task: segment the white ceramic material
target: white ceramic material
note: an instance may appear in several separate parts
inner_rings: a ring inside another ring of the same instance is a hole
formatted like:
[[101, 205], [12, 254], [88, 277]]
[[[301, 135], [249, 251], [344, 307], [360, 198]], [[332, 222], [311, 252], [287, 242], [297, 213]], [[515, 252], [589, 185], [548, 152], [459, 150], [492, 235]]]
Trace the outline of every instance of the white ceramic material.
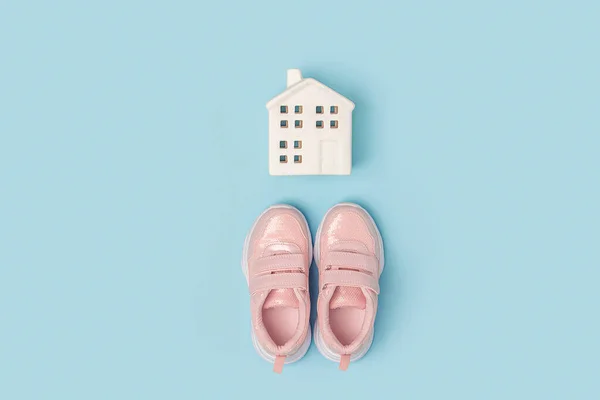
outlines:
[[269, 118], [269, 171], [271, 175], [350, 175], [352, 166], [352, 112], [355, 106], [353, 102], [321, 83], [311, 78], [304, 79], [299, 69], [287, 70], [287, 89], [267, 103]]

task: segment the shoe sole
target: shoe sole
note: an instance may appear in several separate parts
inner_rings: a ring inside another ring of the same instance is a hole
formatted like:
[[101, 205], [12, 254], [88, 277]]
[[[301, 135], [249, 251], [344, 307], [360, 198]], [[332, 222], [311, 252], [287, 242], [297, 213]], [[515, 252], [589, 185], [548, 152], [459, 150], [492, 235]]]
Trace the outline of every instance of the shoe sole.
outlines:
[[[315, 238], [315, 247], [314, 252], [315, 258], [315, 262], [319, 268], [320, 252], [320, 238], [323, 224], [330, 212], [341, 206], [350, 206], [360, 210], [367, 214], [376, 231], [378, 237], [380, 254], [379, 267], [379, 277], [383, 271], [385, 263], [384, 256], [384, 249], [383, 240], [376, 224], [372, 217], [365, 209], [358, 205], [353, 203], [340, 203], [329, 209], [323, 218], [321, 223], [318, 228]], [[314, 341], [317, 348], [322, 355], [330, 361], [339, 362], [341, 358], [341, 356], [330, 349], [323, 340], [318, 327], [318, 319], [316, 320], [314, 331]], [[368, 340], [359, 351], [354, 353], [351, 357], [351, 362], [356, 361], [365, 356], [372, 344], [374, 336], [374, 328]]]
[[[248, 257], [250, 241], [250, 238], [260, 219], [268, 212], [274, 209], [284, 209], [297, 211], [301, 215], [307, 231], [308, 233], [308, 242], [309, 256], [308, 260], [310, 269], [312, 262], [313, 250], [311, 233], [306, 219], [302, 213], [296, 208], [292, 206], [281, 204], [274, 205], [265, 210], [255, 221], [245, 239], [241, 265], [248, 285], [249, 287], [248, 264]], [[291, 364], [303, 358], [307, 352], [310, 346], [312, 335], [311, 329], [309, 323], [308, 332], [305, 340], [296, 353], [287, 356], [285, 360], [285, 364]], [[255, 336], [253, 327], [251, 325], [251, 330], [252, 342], [256, 351], [262, 358], [271, 363], [275, 362], [275, 356], [268, 353], [260, 344]]]

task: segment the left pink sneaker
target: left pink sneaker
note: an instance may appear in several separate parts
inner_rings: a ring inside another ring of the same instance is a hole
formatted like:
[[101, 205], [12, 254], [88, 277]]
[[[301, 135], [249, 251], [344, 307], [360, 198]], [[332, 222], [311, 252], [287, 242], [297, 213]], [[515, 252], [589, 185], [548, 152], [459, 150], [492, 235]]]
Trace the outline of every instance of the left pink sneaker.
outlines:
[[326, 358], [340, 363], [340, 369], [346, 370], [350, 362], [360, 359], [367, 353], [373, 341], [375, 316], [377, 311], [379, 288], [379, 277], [383, 269], [384, 263], [383, 241], [375, 223], [369, 214], [357, 204], [343, 203], [335, 206], [327, 212], [320, 226], [315, 239], [315, 260], [319, 269], [319, 293], [317, 309], [317, 322], [315, 328], [315, 342], [318, 349]]
[[251, 298], [252, 341], [256, 350], [267, 361], [274, 363], [274, 372], [281, 373], [284, 363], [291, 363], [299, 360], [305, 355], [310, 345], [311, 337], [309, 325], [310, 305], [308, 282], [309, 267], [312, 261], [312, 248], [310, 231], [305, 218], [297, 209], [286, 205], [277, 205], [269, 208], [257, 219], [246, 239], [242, 262], [243, 270], [248, 282]]

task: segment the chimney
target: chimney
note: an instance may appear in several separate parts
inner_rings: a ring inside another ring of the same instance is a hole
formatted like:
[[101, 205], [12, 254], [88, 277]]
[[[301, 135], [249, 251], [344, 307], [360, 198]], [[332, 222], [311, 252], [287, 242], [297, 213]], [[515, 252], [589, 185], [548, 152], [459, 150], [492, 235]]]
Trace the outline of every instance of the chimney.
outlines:
[[300, 70], [298, 69], [288, 69], [287, 72], [287, 86], [288, 88], [296, 84], [302, 80], [302, 75]]

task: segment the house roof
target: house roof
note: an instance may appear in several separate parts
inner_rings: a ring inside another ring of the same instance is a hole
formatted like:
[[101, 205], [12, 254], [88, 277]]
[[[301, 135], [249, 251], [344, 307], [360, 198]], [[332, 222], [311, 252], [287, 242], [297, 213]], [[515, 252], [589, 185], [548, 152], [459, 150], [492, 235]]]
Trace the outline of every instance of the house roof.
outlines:
[[332, 89], [318, 81], [312, 78], [307, 78], [301, 80], [301, 81], [290, 87], [269, 101], [266, 105], [267, 109], [271, 109], [275, 106], [279, 106], [285, 99], [295, 94], [300, 92], [306, 88], [315, 85], [332, 93], [338, 96], [342, 102], [346, 104], [352, 111], [356, 105], [348, 99]]

